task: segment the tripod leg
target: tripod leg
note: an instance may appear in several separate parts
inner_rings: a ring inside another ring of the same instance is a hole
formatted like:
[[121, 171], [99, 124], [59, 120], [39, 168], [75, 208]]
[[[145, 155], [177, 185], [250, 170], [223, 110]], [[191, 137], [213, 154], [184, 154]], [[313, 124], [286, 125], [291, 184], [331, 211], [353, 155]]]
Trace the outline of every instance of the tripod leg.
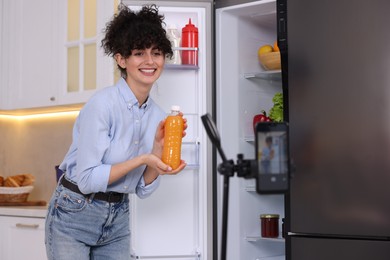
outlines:
[[221, 240], [222, 238], [221, 253], [221, 260], [226, 260], [227, 240], [227, 233], [228, 215], [228, 211], [229, 191], [229, 176], [224, 175], [224, 184], [223, 203], [223, 208], [222, 231], [222, 235]]

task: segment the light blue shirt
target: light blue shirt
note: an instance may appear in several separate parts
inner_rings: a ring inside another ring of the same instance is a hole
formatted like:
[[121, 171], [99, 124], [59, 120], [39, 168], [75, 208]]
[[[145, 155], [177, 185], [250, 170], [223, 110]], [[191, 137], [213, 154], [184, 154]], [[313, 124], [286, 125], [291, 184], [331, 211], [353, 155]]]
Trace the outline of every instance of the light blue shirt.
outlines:
[[141, 199], [149, 196], [158, 186], [160, 182], [160, 176], [151, 184], [145, 185], [143, 175], [146, 165], [141, 166], [131, 171], [115, 183], [108, 185], [109, 175], [112, 165], [123, 162], [142, 154], [146, 154], [151, 152], [158, 123], [165, 118], [167, 114], [150, 98], [140, 107], [138, 101], [124, 79], [122, 77], [115, 85], [103, 89], [94, 94], [81, 110], [73, 128], [73, 141], [60, 167], [61, 170], [66, 171], [66, 176], [78, 184], [80, 191], [85, 194], [112, 191], [123, 193], [136, 193]]

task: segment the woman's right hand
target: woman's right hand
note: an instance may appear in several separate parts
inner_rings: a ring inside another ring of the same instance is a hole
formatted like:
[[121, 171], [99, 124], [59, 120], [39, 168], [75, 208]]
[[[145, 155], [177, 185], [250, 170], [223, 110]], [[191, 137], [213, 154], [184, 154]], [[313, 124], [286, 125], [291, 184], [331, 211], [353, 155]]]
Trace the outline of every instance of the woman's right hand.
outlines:
[[153, 144], [152, 153], [158, 157], [161, 157], [162, 155], [164, 140], [164, 128], [165, 120], [162, 120], [158, 125], [156, 131]]

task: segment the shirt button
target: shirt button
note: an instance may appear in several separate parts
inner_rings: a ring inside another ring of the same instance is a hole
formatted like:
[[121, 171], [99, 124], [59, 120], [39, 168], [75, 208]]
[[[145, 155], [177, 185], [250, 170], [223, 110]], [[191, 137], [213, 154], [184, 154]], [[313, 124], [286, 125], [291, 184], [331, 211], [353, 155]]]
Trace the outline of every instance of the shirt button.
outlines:
[[136, 120], [135, 123], [138, 124], [139, 124], [139, 120]]
[[134, 144], [137, 145], [138, 145], [139, 141], [134, 141]]
[[122, 187], [125, 189], [126, 189], [129, 187], [127, 186]]

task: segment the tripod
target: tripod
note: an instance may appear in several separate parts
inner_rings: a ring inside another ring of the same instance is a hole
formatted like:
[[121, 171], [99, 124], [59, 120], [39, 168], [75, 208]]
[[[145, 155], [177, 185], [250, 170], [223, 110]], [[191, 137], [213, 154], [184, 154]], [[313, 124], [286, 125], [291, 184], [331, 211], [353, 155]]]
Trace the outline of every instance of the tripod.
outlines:
[[256, 176], [252, 173], [256, 173], [257, 169], [257, 164], [255, 160], [244, 160], [243, 155], [238, 153], [237, 158], [237, 164], [235, 165], [233, 160], [228, 160], [222, 148], [219, 134], [216, 126], [212, 119], [210, 114], [206, 114], [201, 117], [202, 121], [209, 138], [213, 144], [217, 149], [221, 157], [222, 162], [218, 167], [218, 171], [224, 176], [223, 181], [223, 202], [222, 225], [221, 260], [226, 260], [227, 238], [228, 211], [229, 191], [229, 178], [233, 176], [236, 171], [238, 177], [251, 178]]

